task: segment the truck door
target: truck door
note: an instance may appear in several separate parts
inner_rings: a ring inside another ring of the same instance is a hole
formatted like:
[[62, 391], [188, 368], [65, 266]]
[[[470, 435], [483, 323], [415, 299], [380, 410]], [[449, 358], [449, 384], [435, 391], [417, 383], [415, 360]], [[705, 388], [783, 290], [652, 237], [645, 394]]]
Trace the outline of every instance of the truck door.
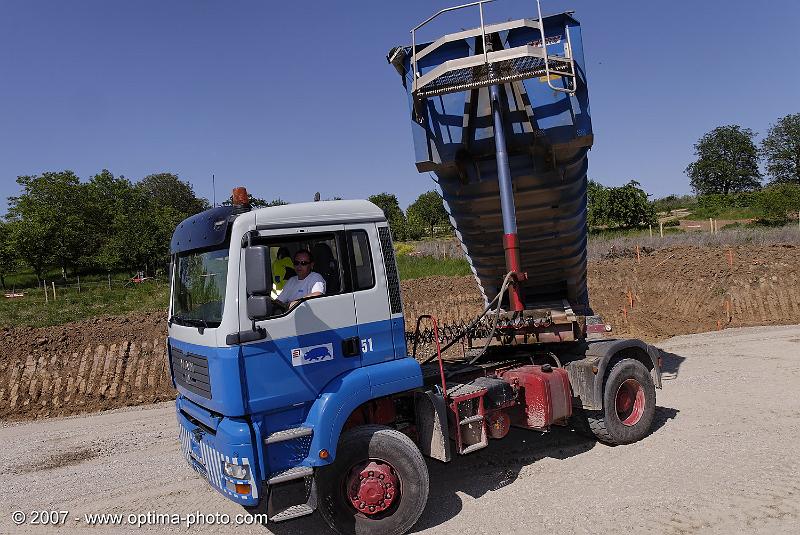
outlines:
[[[315, 399], [322, 388], [337, 376], [360, 365], [360, 351], [353, 293], [343, 281], [347, 247], [343, 225], [332, 225], [318, 227], [260, 231], [254, 242], [269, 246], [275, 262], [275, 252], [282, 249], [293, 255], [300, 249], [313, 252], [315, 261], [313, 270], [323, 275], [326, 281], [327, 291], [325, 295], [304, 300], [287, 311], [276, 311], [271, 318], [255, 324], [266, 331], [265, 339], [241, 345], [246, 397], [251, 413], [300, 405]], [[244, 278], [246, 275], [242, 266], [240, 278], [239, 309], [240, 330], [252, 330], [252, 322], [247, 316]]]
[[349, 249], [349, 263], [354, 295], [358, 334], [362, 353], [361, 361], [364, 366], [394, 359], [396, 354], [392, 331], [392, 318], [378, 233], [375, 223], [346, 225], [346, 232]]

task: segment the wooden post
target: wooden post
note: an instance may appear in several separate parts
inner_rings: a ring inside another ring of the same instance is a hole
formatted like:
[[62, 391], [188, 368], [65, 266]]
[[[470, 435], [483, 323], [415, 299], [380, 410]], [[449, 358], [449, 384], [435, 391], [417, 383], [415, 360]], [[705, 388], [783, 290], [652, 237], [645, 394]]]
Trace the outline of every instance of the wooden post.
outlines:
[[713, 222], [713, 218], [709, 218], [710, 227], [710, 231], [713, 235], [714, 231]]
[[637, 244], [636, 248], [637, 264], [640, 263], [640, 248], [638, 244]]
[[720, 320], [717, 320], [717, 331], [721, 331], [722, 329], [722, 325]]
[[660, 237], [663, 238], [664, 234], [663, 230], [664, 226], [663, 227], [663, 222], [659, 222], [660, 232]]
[[110, 272], [108, 275], [108, 289], [111, 290], [111, 283]]
[[732, 269], [733, 263], [733, 256], [732, 249], [729, 249], [728, 252], [728, 259], [729, 267], [731, 267]]
[[653, 236], [652, 225], [649, 225], [649, 237], [652, 238]]
[[56, 299], [56, 292], [55, 285], [54, 281], [51, 281], [52, 286], [53, 296], [54, 302]]
[[43, 287], [45, 296], [45, 300], [47, 304], [49, 301], [48, 291], [47, 287], [46, 280], [43, 280]]
[[79, 294], [81, 292], [80, 279], [79, 274], [77, 277], [77, 286]]

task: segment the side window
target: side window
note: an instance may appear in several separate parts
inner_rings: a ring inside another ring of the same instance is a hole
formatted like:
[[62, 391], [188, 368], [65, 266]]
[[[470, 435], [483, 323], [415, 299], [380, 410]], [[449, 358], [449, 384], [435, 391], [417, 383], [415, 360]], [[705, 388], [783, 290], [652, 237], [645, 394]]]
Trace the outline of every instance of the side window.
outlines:
[[[338, 233], [298, 234], [257, 238], [257, 244], [268, 246], [270, 255], [269, 260], [272, 276], [272, 286], [271, 297], [286, 304], [302, 299], [313, 293], [322, 291], [323, 295], [318, 297], [335, 295], [350, 291], [348, 277], [343, 278], [343, 270], [348, 264], [343, 257], [347, 252], [344, 232]], [[279, 316], [288, 312], [284, 309], [277, 309], [273, 316]], [[324, 282], [324, 292], [321, 288], [320, 277]], [[305, 254], [298, 259], [300, 252]]]
[[351, 259], [354, 285], [354, 291], [369, 289], [374, 286], [374, 273], [369, 241], [367, 233], [362, 230], [348, 231], [348, 238], [352, 255]]

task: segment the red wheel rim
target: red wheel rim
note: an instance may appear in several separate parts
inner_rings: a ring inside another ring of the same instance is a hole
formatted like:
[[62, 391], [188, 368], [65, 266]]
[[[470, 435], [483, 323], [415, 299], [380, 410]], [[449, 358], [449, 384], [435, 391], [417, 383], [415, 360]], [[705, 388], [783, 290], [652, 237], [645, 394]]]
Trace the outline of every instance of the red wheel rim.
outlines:
[[635, 379], [630, 378], [623, 382], [620, 386], [616, 394], [615, 402], [617, 415], [623, 424], [627, 426], [633, 426], [639, 422], [644, 412], [645, 406], [645, 399], [644, 390], [641, 384]]
[[348, 473], [345, 487], [350, 504], [360, 513], [370, 516], [376, 515], [389, 509], [394, 502], [399, 502], [400, 494], [400, 480], [392, 465], [378, 459], [369, 459], [352, 467]]

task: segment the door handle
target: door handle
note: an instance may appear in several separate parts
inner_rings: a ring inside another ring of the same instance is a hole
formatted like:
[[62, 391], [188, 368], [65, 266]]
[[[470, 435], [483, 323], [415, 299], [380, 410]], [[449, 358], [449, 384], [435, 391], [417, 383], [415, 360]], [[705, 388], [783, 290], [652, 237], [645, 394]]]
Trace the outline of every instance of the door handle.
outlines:
[[350, 357], [359, 356], [361, 352], [360, 349], [361, 349], [360, 338], [357, 336], [346, 339], [342, 341], [342, 349], [344, 357]]

